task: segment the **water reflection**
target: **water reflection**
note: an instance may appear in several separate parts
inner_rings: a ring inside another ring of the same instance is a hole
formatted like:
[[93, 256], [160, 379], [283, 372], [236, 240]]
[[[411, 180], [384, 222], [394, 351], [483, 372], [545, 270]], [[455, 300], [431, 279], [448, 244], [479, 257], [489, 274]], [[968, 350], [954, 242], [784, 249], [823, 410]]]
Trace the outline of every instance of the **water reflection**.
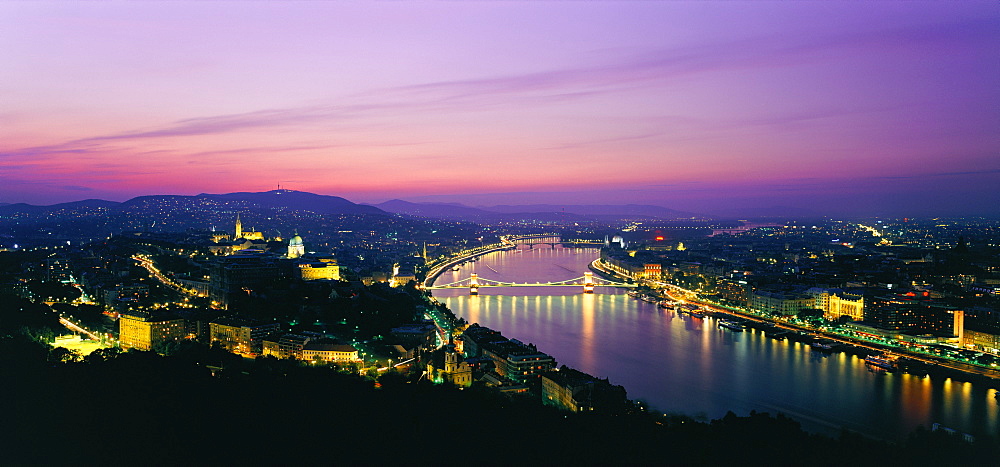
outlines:
[[[843, 354], [823, 354], [799, 343], [769, 339], [760, 332], [735, 333], [718, 327], [715, 319], [682, 316], [630, 298], [617, 289], [602, 289], [596, 294], [583, 294], [574, 287], [527, 287], [523, 288], [481, 288], [479, 296], [469, 296], [466, 290], [435, 291], [435, 295], [465, 319], [502, 331], [506, 335], [533, 344], [565, 364], [625, 386], [631, 398], [644, 400], [659, 410], [718, 418], [729, 409], [741, 414], [753, 410], [785, 413], [799, 420], [807, 429], [836, 434], [842, 427], [885, 438], [903, 437], [919, 425], [929, 426], [935, 422], [976, 435], [1000, 433], [1000, 410], [993, 395], [995, 391], [982, 385], [901, 374], [871, 372], [861, 359]], [[495, 253], [463, 266], [441, 282], [459, 280], [474, 272], [490, 279], [518, 282], [548, 282], [582, 276], [597, 250], [550, 248]]]

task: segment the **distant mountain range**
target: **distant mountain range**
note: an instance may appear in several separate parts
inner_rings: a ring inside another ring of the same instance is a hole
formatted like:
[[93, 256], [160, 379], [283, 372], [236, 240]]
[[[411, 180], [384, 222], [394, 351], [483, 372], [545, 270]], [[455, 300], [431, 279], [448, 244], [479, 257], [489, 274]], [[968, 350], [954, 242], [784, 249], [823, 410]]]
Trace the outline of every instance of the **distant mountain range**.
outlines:
[[21, 203], [0, 205], [0, 214], [43, 214], [61, 211], [82, 211], [102, 209], [128, 211], [156, 206], [170, 206], [180, 209], [197, 209], [204, 201], [227, 202], [242, 202], [250, 207], [312, 211], [319, 214], [363, 214], [386, 215], [387, 212], [372, 206], [356, 204], [340, 197], [323, 195], [287, 190], [274, 190], [257, 193], [246, 192], [223, 194], [201, 194], [193, 196], [173, 195], [153, 195], [136, 197], [124, 202], [118, 202], [94, 199], [44, 206], [38, 206]]
[[321, 195], [306, 192], [287, 190], [274, 190], [265, 192], [241, 192], [225, 194], [201, 194], [193, 196], [159, 195], [137, 197], [122, 203], [123, 207], [139, 206], [154, 202], [158, 203], [168, 199], [181, 203], [198, 203], [202, 201], [231, 202], [243, 202], [249, 205], [263, 208], [301, 210], [314, 212], [318, 214], [362, 214], [385, 215], [385, 211], [372, 206], [357, 204], [337, 196]]
[[88, 199], [84, 200], [57, 204], [45, 206], [39, 206], [22, 203], [0, 203], [0, 214], [12, 214], [16, 213], [35, 214], [41, 214], [59, 211], [67, 211], [94, 210], [103, 208], [110, 209], [120, 205], [122, 203], [97, 199]]
[[165, 209], [187, 212], [205, 211], [208, 206], [230, 205], [234, 208], [241, 206], [248, 208], [282, 209], [313, 212], [319, 214], [352, 215], [386, 215], [390, 213], [423, 218], [455, 220], [481, 223], [486, 222], [525, 220], [579, 222], [628, 218], [675, 219], [700, 217], [696, 214], [650, 205], [552, 205], [548, 204], [483, 206], [472, 207], [454, 203], [415, 203], [396, 199], [373, 205], [357, 204], [340, 197], [288, 190], [274, 190], [265, 192], [243, 192], [223, 194], [201, 194], [193, 196], [173, 195], [157, 195], [141, 196], [122, 202], [91, 199], [47, 206], [38, 206], [21, 203], [0, 205], [0, 215], [24, 214], [29, 215], [40, 215], [62, 213], [90, 213], [102, 211], [127, 213], [143, 211], [160, 212]]
[[696, 217], [696, 214], [678, 211], [659, 206], [645, 205], [552, 205], [543, 204], [523, 205], [502, 205], [487, 207], [471, 207], [453, 203], [416, 203], [396, 199], [373, 205], [385, 211], [419, 217], [480, 222], [506, 220], [577, 220], [582, 221], [614, 218], [633, 217], [664, 219], [674, 219]]

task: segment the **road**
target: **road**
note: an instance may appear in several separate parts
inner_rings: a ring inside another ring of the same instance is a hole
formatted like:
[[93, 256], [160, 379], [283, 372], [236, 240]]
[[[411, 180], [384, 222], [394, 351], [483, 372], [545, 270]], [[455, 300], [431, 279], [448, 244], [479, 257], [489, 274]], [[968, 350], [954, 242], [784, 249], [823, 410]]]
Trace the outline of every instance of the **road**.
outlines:
[[160, 272], [148, 255], [137, 254], [132, 256], [132, 259], [136, 260], [139, 264], [149, 272], [151, 276], [155, 278], [164, 285], [174, 291], [181, 294], [183, 296], [189, 296], [193, 297], [197, 296], [197, 292], [193, 290], [184, 288], [184, 287], [165, 276]]

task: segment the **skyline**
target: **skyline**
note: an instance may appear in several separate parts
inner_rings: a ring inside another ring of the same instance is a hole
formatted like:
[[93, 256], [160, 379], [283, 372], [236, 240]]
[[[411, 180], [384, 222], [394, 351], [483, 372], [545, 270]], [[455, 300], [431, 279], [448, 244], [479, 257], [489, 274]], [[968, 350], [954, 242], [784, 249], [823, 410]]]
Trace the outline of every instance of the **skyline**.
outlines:
[[6, 102], [0, 116], [5, 135], [0, 141], [0, 202], [46, 204], [90, 198], [119, 201], [143, 194], [192, 194], [268, 190], [278, 186], [372, 203], [391, 199], [462, 202], [468, 205], [536, 203], [654, 204], [680, 210], [706, 212], [756, 206], [808, 207], [837, 214], [992, 214], [1000, 180], [1000, 87], [1000, 9], [995, 2], [825, 3], [539, 3], [89, 3], [0, 3], [0, 59], [11, 67], [0, 78]]

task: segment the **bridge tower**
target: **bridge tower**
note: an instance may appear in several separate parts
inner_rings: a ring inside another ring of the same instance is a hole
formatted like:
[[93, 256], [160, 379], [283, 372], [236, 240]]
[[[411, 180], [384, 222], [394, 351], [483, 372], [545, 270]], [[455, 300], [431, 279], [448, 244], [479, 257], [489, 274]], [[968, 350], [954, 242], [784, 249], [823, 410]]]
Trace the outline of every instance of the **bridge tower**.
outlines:
[[470, 279], [470, 295], [478, 295], [479, 282], [478, 281], [478, 273], [472, 273]]
[[594, 288], [595, 284], [594, 281], [593, 272], [587, 271], [584, 275], [584, 284], [583, 289], [584, 293], [594, 293]]

